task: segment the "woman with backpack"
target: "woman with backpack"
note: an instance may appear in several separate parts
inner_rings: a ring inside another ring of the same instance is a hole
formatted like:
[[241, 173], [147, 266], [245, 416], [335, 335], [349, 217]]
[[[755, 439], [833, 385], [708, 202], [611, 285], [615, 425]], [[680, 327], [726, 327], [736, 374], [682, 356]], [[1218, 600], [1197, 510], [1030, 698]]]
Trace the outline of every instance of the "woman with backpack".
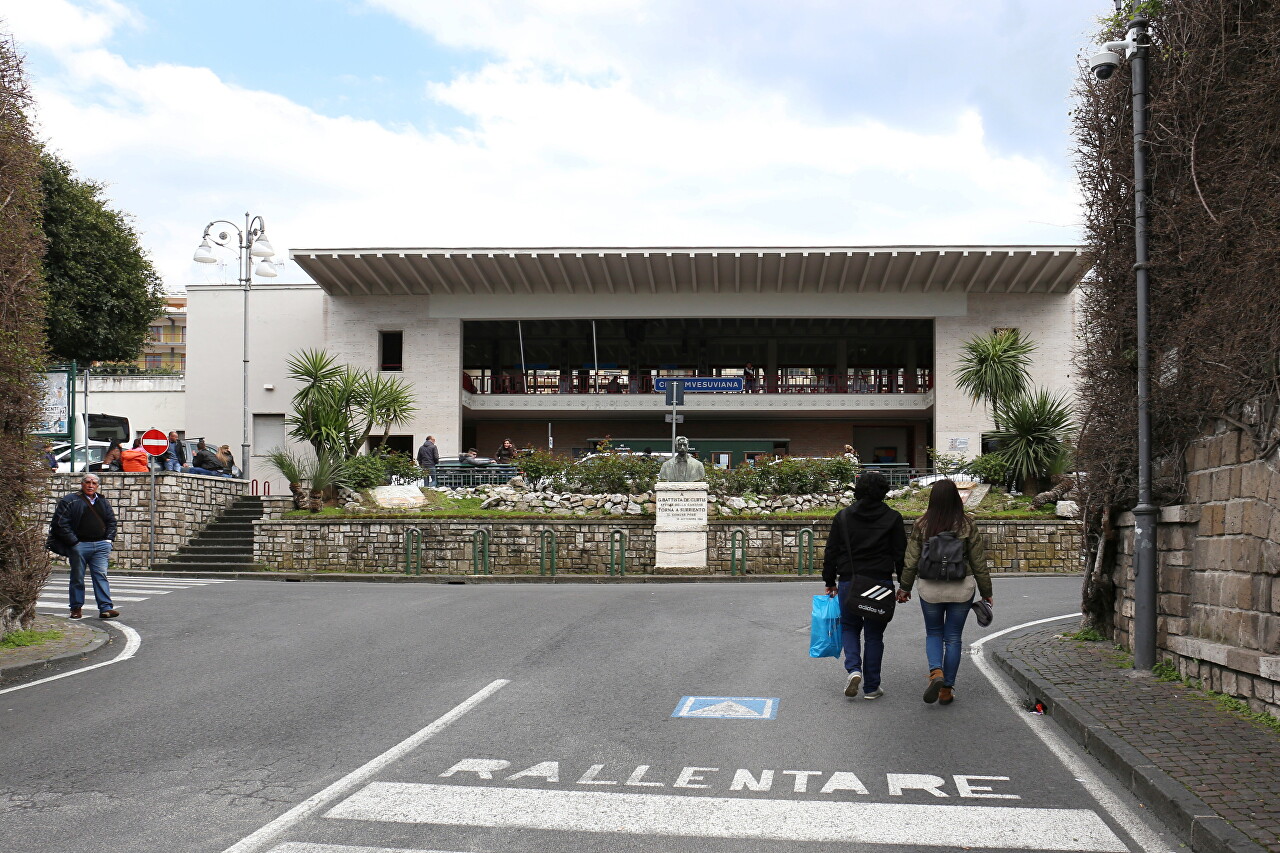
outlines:
[[929, 683], [922, 698], [927, 703], [950, 704], [954, 699], [954, 687], [963, 651], [962, 633], [976, 591], [988, 607], [992, 604], [992, 586], [985, 555], [985, 540], [973, 518], [965, 513], [962, 499], [954, 482], [944, 478], [933, 485], [927, 511], [913, 524], [907, 544], [905, 562], [897, 599], [901, 603], [908, 601], [917, 579], [926, 632], [926, 653], [930, 670]]
[[867, 472], [858, 477], [855, 487], [855, 504], [841, 510], [833, 520], [824, 555], [823, 574], [827, 594], [840, 596], [842, 636], [847, 678], [843, 695], [854, 698], [863, 687], [865, 700], [874, 700], [885, 694], [881, 687], [881, 667], [884, 649], [883, 635], [891, 614], [883, 619], [863, 614], [855, 605], [860, 599], [854, 594], [855, 582], [881, 587], [890, 604], [893, 600], [894, 577], [902, 573], [907, 542], [902, 515], [883, 502], [890, 488], [887, 479], [878, 472]]

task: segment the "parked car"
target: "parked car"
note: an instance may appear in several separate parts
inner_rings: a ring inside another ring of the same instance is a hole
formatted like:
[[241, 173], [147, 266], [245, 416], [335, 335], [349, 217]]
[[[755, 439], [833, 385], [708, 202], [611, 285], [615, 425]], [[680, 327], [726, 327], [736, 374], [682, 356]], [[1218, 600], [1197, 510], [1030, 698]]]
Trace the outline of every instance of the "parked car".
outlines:
[[82, 444], [73, 446], [64, 442], [54, 447], [53, 452], [58, 464], [57, 471], [61, 473], [86, 470], [86, 448], [87, 450], [87, 465], [93, 465], [101, 462], [110, 443], [99, 441], [90, 441], [87, 448]]

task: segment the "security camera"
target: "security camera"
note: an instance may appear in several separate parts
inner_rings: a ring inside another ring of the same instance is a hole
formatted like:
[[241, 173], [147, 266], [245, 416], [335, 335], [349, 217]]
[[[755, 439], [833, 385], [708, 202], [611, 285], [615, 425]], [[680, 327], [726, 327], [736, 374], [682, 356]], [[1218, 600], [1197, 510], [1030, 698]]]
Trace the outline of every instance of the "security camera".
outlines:
[[1089, 63], [1092, 73], [1100, 80], [1107, 80], [1111, 78], [1120, 65], [1122, 58], [1118, 53], [1109, 50], [1105, 50], [1092, 56]]

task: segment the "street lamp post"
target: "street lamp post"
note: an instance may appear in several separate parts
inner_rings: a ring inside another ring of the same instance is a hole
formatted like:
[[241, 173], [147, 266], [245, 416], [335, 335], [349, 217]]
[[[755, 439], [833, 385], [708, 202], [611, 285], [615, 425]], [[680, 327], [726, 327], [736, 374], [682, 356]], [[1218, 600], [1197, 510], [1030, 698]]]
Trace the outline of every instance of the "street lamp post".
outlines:
[[1091, 69], [1099, 79], [1108, 80], [1121, 61], [1121, 50], [1131, 64], [1131, 78], [1134, 167], [1135, 246], [1137, 385], [1138, 501], [1132, 512], [1135, 517], [1134, 549], [1135, 601], [1132, 641], [1135, 670], [1150, 670], [1156, 665], [1158, 599], [1156, 541], [1158, 509], [1152, 501], [1152, 456], [1150, 411], [1148, 197], [1146, 181], [1146, 140], [1148, 112], [1147, 49], [1149, 42], [1149, 22], [1143, 18], [1135, 18], [1127, 24], [1125, 41], [1110, 42], [1090, 61]]
[[[227, 220], [214, 220], [205, 227], [202, 240], [193, 257], [197, 263], [217, 263], [218, 259], [213, 250], [213, 244], [228, 248], [233, 244], [232, 231], [236, 232], [234, 243], [238, 250], [238, 276], [243, 296], [242, 352], [242, 439], [240, 463], [243, 478], [248, 479], [250, 471], [249, 413], [248, 383], [249, 361], [248, 347], [249, 293], [254, 275], [265, 278], [277, 277], [275, 267], [267, 261], [276, 255], [266, 235], [265, 222], [261, 216], [252, 216], [246, 211], [244, 228]], [[213, 231], [215, 225], [226, 225], [230, 230]], [[255, 268], [254, 258], [260, 259]]]

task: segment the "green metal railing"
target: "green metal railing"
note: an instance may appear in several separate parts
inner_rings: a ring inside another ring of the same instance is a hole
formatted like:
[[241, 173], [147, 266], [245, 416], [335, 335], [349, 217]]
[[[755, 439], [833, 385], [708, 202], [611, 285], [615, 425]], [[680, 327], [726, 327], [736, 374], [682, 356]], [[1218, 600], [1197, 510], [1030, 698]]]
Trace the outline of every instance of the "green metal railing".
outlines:
[[610, 531], [610, 555], [608, 573], [612, 577], [615, 573], [615, 565], [618, 576], [624, 576], [626, 571], [625, 565], [626, 559], [626, 543], [627, 539], [626, 532], [619, 528], [615, 528]]
[[813, 574], [815, 557], [814, 532], [811, 528], [801, 528], [797, 535], [797, 570], [799, 575]]
[[[540, 553], [539, 576], [547, 574], [549, 555], [549, 575], [556, 576], [557, 548], [557, 540], [555, 532], [549, 529], [544, 529], [539, 534]], [[550, 545], [550, 550], [548, 556], [548, 541]]]
[[408, 528], [404, 534], [404, 571], [406, 575], [422, 575], [422, 556], [423, 534], [420, 528]]
[[487, 530], [478, 529], [472, 533], [472, 575], [491, 574], [490, 547], [489, 534]]
[[741, 528], [734, 528], [731, 534], [730, 562], [731, 576], [736, 576], [741, 572], [744, 576], [746, 572], [747, 536], [745, 530]]

